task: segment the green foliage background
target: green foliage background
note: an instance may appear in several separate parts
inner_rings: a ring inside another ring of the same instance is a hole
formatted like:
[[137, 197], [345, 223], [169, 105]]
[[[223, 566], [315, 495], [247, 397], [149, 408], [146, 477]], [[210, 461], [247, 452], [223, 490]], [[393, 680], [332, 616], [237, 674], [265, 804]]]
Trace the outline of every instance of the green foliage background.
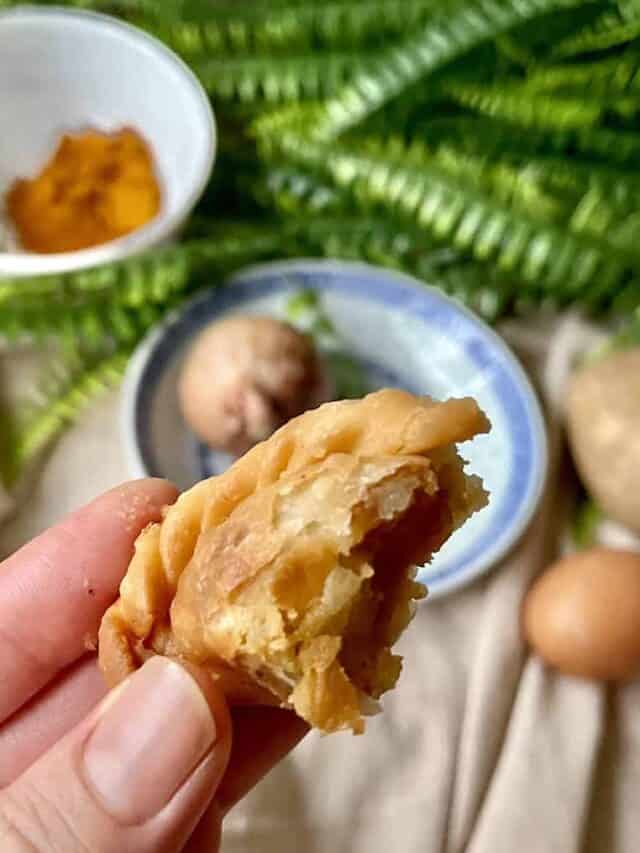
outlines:
[[[640, 0], [253, 0], [243, 3], [220, 0], [75, 0], [68, 5], [120, 15], [164, 40], [189, 63], [212, 97], [219, 126], [220, 146], [215, 174], [180, 243], [116, 265], [68, 275], [16, 281], [0, 279], [0, 335], [15, 343], [25, 337], [45, 346], [57, 340], [60, 355], [44, 378], [39, 402], [28, 411], [2, 415], [4, 480], [12, 483], [38, 452], [99, 393], [119, 380], [133, 347], [153, 324], [200, 288], [216, 286], [230, 270], [257, 259], [318, 255], [361, 259], [405, 270], [453, 295], [491, 322], [536, 308], [574, 306], [622, 328], [620, 340], [640, 340]], [[0, 8], [17, 4], [0, 0]]]

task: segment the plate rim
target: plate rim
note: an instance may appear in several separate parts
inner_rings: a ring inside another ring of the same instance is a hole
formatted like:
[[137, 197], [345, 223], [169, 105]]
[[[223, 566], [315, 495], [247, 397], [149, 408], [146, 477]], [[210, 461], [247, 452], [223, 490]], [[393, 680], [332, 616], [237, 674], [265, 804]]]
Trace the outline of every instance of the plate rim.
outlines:
[[212, 300], [220, 289], [251, 278], [287, 276], [294, 270], [322, 274], [365, 275], [401, 283], [423, 298], [433, 299], [455, 312], [465, 315], [499, 354], [514, 374], [520, 392], [526, 401], [526, 413], [533, 446], [539, 458], [514, 523], [498, 536], [494, 544], [451, 576], [437, 580], [430, 587], [428, 577], [423, 578], [429, 589], [428, 600], [434, 600], [454, 592], [487, 575], [513, 550], [528, 528], [538, 508], [547, 483], [549, 464], [549, 450], [546, 423], [537, 393], [521, 362], [503, 338], [474, 312], [436, 287], [404, 272], [358, 261], [316, 258], [297, 258], [248, 265], [225, 277], [218, 287], [199, 292], [171, 312], [140, 341], [127, 366], [122, 388], [120, 426], [127, 466], [133, 477], [146, 477], [150, 475], [145, 465], [139, 443], [136, 414], [138, 397], [145, 368], [152, 358], [157, 345], [196, 303]]

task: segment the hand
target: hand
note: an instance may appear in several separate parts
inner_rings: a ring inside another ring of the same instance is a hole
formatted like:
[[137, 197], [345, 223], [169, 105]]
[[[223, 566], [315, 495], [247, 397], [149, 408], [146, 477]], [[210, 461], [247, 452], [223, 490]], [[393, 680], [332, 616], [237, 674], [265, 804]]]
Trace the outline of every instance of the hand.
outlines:
[[174, 488], [161, 480], [135, 482], [113, 490], [42, 535], [0, 565], [0, 849], [5, 853], [172, 853], [183, 850], [213, 852], [218, 849], [222, 815], [304, 736], [305, 724], [288, 712], [266, 708], [240, 709], [231, 716], [225, 702], [207, 675], [155, 657], [107, 697], [92, 649], [103, 612], [116, 596], [138, 533], [146, 524], [159, 518], [163, 506], [176, 500]]

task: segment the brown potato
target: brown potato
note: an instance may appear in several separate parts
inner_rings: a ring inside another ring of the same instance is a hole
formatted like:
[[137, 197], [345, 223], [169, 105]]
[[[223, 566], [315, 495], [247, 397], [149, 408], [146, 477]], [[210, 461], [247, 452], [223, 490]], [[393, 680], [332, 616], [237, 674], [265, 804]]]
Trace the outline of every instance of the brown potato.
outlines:
[[178, 387], [179, 402], [184, 419], [194, 432], [211, 448], [241, 455], [258, 442], [266, 439], [288, 420], [329, 400], [332, 392], [331, 383], [311, 339], [287, 324], [270, 317], [237, 314], [212, 323], [199, 335], [188, 353], [181, 371]]
[[640, 347], [616, 353], [582, 369], [575, 376], [569, 389], [567, 414], [569, 439], [575, 463], [587, 489], [608, 516], [640, 533], [640, 400]]

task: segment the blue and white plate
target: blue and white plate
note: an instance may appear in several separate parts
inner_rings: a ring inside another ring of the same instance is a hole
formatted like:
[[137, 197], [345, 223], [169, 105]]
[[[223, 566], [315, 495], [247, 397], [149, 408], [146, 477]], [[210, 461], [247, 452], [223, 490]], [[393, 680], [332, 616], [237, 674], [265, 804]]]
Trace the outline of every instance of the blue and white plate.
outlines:
[[491, 494], [490, 503], [449, 540], [430, 566], [423, 569], [420, 578], [428, 584], [432, 596], [444, 594], [466, 584], [493, 566], [520, 537], [536, 509], [544, 484], [547, 460], [546, 433], [537, 398], [521, 366], [504, 342], [478, 318], [438, 291], [404, 275], [361, 264], [304, 260], [250, 267], [233, 277], [228, 284], [200, 295], [156, 330], [141, 344], [129, 367], [124, 390], [123, 431], [132, 476], [166, 476], [183, 489], [225, 467], [231, 460], [202, 447], [182, 420], [177, 401], [177, 378], [185, 352], [195, 335], [211, 321], [231, 311], [285, 316], [285, 307], [297, 290], [312, 289], [320, 295], [324, 311], [345, 347], [367, 372], [371, 385], [393, 385], [440, 399], [472, 395], [491, 419], [493, 431], [461, 446], [470, 471], [480, 474]]

